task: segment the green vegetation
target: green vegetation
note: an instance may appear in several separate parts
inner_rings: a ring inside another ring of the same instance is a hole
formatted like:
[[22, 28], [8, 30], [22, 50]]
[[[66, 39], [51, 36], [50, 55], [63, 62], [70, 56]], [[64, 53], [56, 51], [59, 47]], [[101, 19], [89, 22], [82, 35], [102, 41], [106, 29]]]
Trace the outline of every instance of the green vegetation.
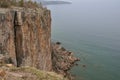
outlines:
[[10, 66], [12, 67], [3, 66], [1, 67], [0, 68], [0, 80], [67, 80], [69, 79], [65, 78], [61, 75], [57, 74], [53, 72], [44, 71], [36, 69], [37, 68], [29, 67], [18, 67]]
[[19, 4], [22, 8], [24, 5], [24, 0], [20, 0], [19, 3]]
[[37, 2], [29, 0], [0, 0], [0, 8], [4, 8], [15, 7], [21, 7], [32, 8], [39, 7], [39, 4], [38, 6]]
[[[18, 68], [14, 67], [10, 69], [10, 72], [15, 72], [16, 74], [19, 73], [32, 73], [30, 74], [34, 75], [34, 78], [36, 76], [37, 77], [36, 80], [69, 80], [65, 78], [64, 77], [53, 72], [42, 71], [35, 68], [29, 67], [20, 67]], [[24, 78], [23, 80], [28, 80]], [[28, 77], [30, 76], [25, 76]], [[32, 80], [32, 79], [31, 78], [31, 80]]]

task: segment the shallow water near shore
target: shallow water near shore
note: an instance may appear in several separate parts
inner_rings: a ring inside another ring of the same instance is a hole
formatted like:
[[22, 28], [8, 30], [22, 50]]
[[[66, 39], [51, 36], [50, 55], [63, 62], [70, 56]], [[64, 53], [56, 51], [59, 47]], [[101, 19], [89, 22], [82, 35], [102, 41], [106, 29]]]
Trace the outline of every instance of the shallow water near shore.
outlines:
[[66, 48], [76, 53], [74, 54], [82, 60], [78, 63], [79, 65], [75, 67], [71, 70], [72, 74], [74, 74], [76, 76], [76, 80], [119, 80], [120, 78], [120, 31], [120, 1], [118, 0], [71, 0], [72, 4], [68, 5], [56, 5], [46, 6], [51, 10], [52, 16], [52, 40], [55, 41], [61, 41], [65, 48]]

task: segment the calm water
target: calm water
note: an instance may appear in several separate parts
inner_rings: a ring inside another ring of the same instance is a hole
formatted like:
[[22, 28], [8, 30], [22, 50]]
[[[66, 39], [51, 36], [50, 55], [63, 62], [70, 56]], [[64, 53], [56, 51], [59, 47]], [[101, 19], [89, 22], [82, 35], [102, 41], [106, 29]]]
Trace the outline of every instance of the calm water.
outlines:
[[[80, 65], [78, 66], [73, 68], [71, 72], [76, 75], [77, 79], [75, 80], [120, 80], [120, 0], [71, 0], [72, 4], [68, 5], [52, 5], [47, 7], [52, 11], [52, 40], [54, 41], [58, 41], [62, 42], [65, 47], [70, 50], [74, 51], [76, 56], [81, 58], [81, 60], [78, 64]], [[81, 67], [84, 65], [86, 65], [86, 67]]]

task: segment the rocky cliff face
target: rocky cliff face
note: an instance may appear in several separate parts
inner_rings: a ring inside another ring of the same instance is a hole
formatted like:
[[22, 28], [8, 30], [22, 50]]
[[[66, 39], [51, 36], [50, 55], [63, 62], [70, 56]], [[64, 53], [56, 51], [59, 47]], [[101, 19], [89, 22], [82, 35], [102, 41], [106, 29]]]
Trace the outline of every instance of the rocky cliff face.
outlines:
[[64, 75], [65, 77], [69, 77], [70, 80], [72, 79], [71, 75], [68, 72], [74, 64], [74, 63], [80, 59], [74, 57], [72, 52], [67, 50], [63, 47], [61, 46], [60, 42], [55, 43], [51, 44], [51, 18], [50, 11], [45, 8], [37, 8], [33, 9], [27, 8], [20, 8], [16, 7], [18, 8], [2, 9], [0, 9], [0, 66], [5, 63], [10, 64], [14, 64], [14, 65], [19, 67], [23, 66], [27, 66], [34, 67], [41, 70], [50, 71], [54, 71], [57, 73]]
[[[29, 9], [21, 8], [14, 8], [12, 9], [0, 9], [0, 56], [4, 56], [6, 57], [0, 59], [4, 59], [5, 63], [12, 63], [17, 66], [27, 66], [36, 67], [36, 68], [49, 71], [52, 70], [51, 52], [51, 20], [50, 11], [44, 8]], [[0, 60], [2, 61], [4, 60]], [[2, 63], [4, 62], [0, 62]]]

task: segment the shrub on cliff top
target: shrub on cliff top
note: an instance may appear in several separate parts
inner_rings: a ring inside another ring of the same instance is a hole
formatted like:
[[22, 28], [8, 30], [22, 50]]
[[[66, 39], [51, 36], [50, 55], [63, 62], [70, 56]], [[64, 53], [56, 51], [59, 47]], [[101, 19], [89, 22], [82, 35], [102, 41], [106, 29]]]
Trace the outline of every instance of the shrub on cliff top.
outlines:
[[0, 0], [0, 8], [8, 8], [12, 6], [18, 7], [22, 7], [33, 8], [39, 7], [39, 4], [38, 6], [37, 2], [30, 0]]
[[9, 1], [5, 0], [0, 0], [0, 7], [5, 8], [10, 7], [10, 5]]

